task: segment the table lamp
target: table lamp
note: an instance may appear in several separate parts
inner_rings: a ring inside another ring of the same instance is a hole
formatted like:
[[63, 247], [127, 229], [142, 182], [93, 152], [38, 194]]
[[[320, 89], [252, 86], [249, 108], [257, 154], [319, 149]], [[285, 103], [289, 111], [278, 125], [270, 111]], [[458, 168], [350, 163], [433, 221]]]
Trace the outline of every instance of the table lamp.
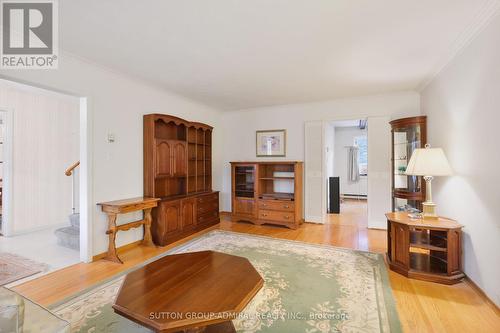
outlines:
[[414, 176], [423, 176], [426, 183], [426, 195], [425, 202], [423, 202], [423, 218], [432, 219], [437, 219], [436, 206], [432, 199], [432, 194], [431, 183], [435, 175], [436, 176], [444, 176], [451, 175], [452, 171], [447, 159], [442, 149], [440, 148], [431, 148], [429, 144], [426, 144], [424, 148], [415, 149], [406, 168], [406, 174]]

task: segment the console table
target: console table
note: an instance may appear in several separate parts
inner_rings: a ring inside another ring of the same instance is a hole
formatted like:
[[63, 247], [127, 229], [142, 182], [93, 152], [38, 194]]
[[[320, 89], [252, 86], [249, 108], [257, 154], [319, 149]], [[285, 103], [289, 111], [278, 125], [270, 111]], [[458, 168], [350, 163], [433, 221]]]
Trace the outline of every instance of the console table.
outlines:
[[386, 214], [387, 220], [387, 259], [391, 269], [401, 274], [411, 278], [446, 284], [456, 284], [465, 276], [462, 271], [461, 252], [462, 225], [453, 220], [441, 217], [437, 219], [410, 219], [407, 212], [395, 212]]
[[[144, 234], [142, 244], [146, 246], [154, 247], [151, 234], [151, 223], [152, 219], [151, 212], [153, 208], [157, 207], [159, 198], [140, 197], [135, 198], [99, 203], [97, 205], [101, 206], [103, 212], [107, 213], [108, 219], [108, 229], [106, 233], [109, 237], [109, 242], [107, 255], [104, 259], [119, 263], [123, 263], [117, 254], [115, 242], [117, 232], [121, 230], [127, 230], [138, 227], [144, 226]], [[142, 210], [144, 213], [144, 219], [120, 225], [116, 225], [117, 215], [129, 213]]]

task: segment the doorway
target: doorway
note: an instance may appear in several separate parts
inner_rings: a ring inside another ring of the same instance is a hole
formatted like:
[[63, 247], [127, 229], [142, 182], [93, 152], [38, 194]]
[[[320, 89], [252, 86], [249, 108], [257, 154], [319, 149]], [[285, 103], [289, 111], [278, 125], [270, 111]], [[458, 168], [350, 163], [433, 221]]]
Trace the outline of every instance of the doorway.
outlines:
[[80, 226], [78, 198], [81, 191], [79, 169], [73, 170], [73, 177], [66, 176], [65, 171], [80, 159], [81, 117], [81, 98], [0, 79], [0, 107], [1, 161], [0, 165], [1, 179], [1, 213], [0, 260], [22, 264], [27, 263], [40, 267], [39, 272], [33, 276], [81, 262], [80, 245]]
[[[305, 149], [305, 194], [304, 198], [305, 216], [306, 221], [316, 223], [326, 223], [328, 217], [327, 213], [328, 185], [329, 177], [333, 176], [332, 171], [334, 167], [328, 167], [334, 162], [334, 131], [332, 123], [341, 119], [335, 119], [327, 121], [305, 121], [304, 141]], [[358, 120], [367, 119], [367, 160], [368, 164], [367, 177], [367, 203], [368, 217], [367, 224], [369, 229], [386, 229], [385, 213], [391, 211], [391, 164], [390, 160], [391, 144], [389, 116], [369, 116]]]
[[333, 215], [328, 217], [328, 221], [337, 220], [343, 216], [349, 216], [350, 221], [363, 222], [366, 228], [367, 212], [368, 206], [367, 202], [368, 198], [368, 146], [367, 123], [367, 119], [355, 119], [351, 120], [334, 121], [327, 124], [325, 134], [325, 140], [327, 155], [325, 160], [326, 164], [325, 168], [328, 179], [327, 202], [327, 214], [340, 215], [335, 219]]

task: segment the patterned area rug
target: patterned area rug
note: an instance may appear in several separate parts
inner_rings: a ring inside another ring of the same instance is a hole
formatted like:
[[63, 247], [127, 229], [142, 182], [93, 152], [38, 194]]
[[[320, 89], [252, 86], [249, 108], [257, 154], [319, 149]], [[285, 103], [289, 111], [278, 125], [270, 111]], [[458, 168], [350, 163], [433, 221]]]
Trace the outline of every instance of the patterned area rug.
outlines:
[[[264, 286], [237, 319], [233, 321], [238, 332], [296, 332], [315, 333], [338, 332], [400, 332], [401, 330], [382, 255], [378, 254], [345, 249], [222, 231], [213, 231], [172, 250], [165, 254], [212, 250], [245, 257], [249, 259], [265, 280]], [[67, 300], [51, 306], [51, 310], [72, 324], [72, 332], [86, 333], [107, 332], [150, 332], [150, 331], [114, 313], [111, 307], [123, 279], [123, 275], [107, 281]]]
[[9, 253], [4, 252], [0, 254], [0, 286], [2, 286], [13, 282], [30, 276], [48, 270], [48, 265], [36, 262], [27, 258], [17, 255]]

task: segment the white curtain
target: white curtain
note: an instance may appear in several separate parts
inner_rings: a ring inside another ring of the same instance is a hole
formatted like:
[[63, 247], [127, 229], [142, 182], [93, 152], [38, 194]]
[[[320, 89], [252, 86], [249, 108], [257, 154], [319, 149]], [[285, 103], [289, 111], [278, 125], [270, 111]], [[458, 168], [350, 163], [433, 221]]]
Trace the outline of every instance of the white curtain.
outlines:
[[352, 182], [358, 182], [360, 177], [358, 161], [358, 148], [354, 146], [350, 147], [349, 148], [348, 169], [348, 180]]

